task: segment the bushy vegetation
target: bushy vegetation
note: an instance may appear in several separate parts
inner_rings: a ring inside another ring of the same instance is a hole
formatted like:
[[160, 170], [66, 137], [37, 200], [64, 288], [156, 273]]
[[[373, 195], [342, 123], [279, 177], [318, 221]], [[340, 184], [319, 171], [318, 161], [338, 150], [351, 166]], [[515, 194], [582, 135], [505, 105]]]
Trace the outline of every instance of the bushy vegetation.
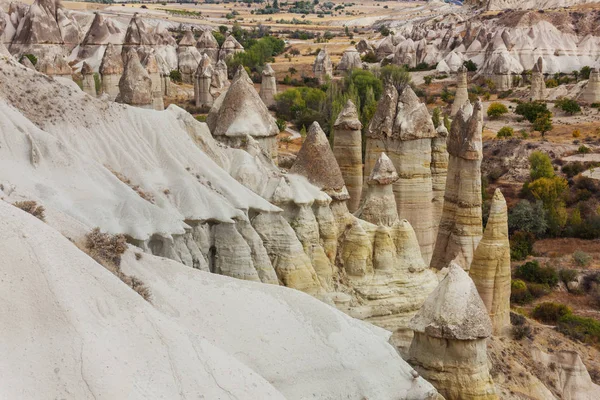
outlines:
[[248, 39], [249, 45], [244, 51], [236, 54], [227, 60], [228, 70], [233, 72], [237, 70], [240, 65], [248, 68], [253, 72], [260, 72], [266, 63], [275, 61], [273, 57], [283, 53], [285, 46], [285, 42], [281, 39], [270, 36], [265, 36], [257, 40]]
[[519, 304], [521, 305], [529, 303], [533, 300], [533, 296], [529, 291], [526, 284], [523, 280], [517, 279], [511, 281], [511, 295], [510, 299], [511, 303]]
[[31, 63], [35, 66], [37, 65], [38, 60], [36, 56], [32, 54], [26, 54], [20, 57], [19, 62], [22, 62], [24, 58], [28, 58]]
[[492, 119], [496, 119], [507, 113], [508, 113], [508, 111], [507, 107], [503, 104], [501, 103], [495, 102], [490, 104], [487, 110], [487, 116]]
[[597, 345], [600, 344], [600, 322], [592, 318], [581, 317], [572, 314], [568, 314], [561, 317], [558, 321], [557, 327], [558, 331], [573, 339], [586, 343]]
[[592, 260], [592, 256], [589, 254], [585, 252], [580, 250], [576, 250], [573, 254], [572, 256], [573, 260], [578, 266], [583, 267], [588, 267]]
[[515, 113], [522, 116], [527, 119], [530, 123], [534, 123], [535, 121], [540, 115], [549, 113], [549, 110], [547, 108], [546, 103], [540, 102], [520, 102], [515, 109]]
[[533, 339], [533, 333], [530, 326], [527, 322], [526, 318], [519, 314], [510, 311], [510, 320], [512, 327], [512, 335], [515, 340], [521, 340], [526, 337], [532, 339]]
[[545, 323], [550, 324], [555, 324], [563, 317], [571, 314], [572, 310], [567, 306], [563, 304], [556, 303], [550, 302], [545, 302], [540, 304], [535, 307], [532, 313], [533, 318]]
[[530, 261], [518, 267], [515, 271], [515, 277], [531, 283], [545, 284], [552, 288], [557, 285], [559, 281], [559, 277], [555, 268], [548, 266], [543, 267], [539, 265], [538, 261]]
[[508, 126], [503, 126], [497, 133], [497, 138], [508, 138], [512, 137], [514, 133], [514, 129], [513, 128]]
[[171, 81], [175, 83], [181, 83], [182, 81], [182, 75], [180, 71], [178, 70], [171, 70], [169, 76]]
[[559, 98], [555, 103], [555, 107], [559, 108], [565, 112], [572, 115], [576, 113], [581, 112], [581, 108], [577, 102], [575, 100], [566, 98]]

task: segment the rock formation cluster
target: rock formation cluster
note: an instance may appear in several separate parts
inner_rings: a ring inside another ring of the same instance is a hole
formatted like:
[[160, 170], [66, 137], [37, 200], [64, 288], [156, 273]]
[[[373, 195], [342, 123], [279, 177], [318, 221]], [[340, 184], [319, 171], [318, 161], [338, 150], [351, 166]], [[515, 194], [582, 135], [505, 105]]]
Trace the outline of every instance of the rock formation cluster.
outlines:
[[453, 260], [467, 270], [470, 268], [474, 253], [482, 237], [481, 190], [481, 172], [483, 116], [482, 105], [479, 100], [473, 107], [469, 102], [461, 108], [452, 123], [447, 142], [447, 147], [449, 156], [446, 185], [442, 213], [435, 247], [431, 261], [431, 266], [438, 269], [446, 268]]
[[345, 106], [337, 117], [333, 127], [333, 152], [342, 174], [350, 198], [347, 203], [349, 211], [353, 212], [357, 210], [361, 199], [363, 182], [362, 147], [362, 124], [359, 119], [356, 107], [352, 101], [348, 100]]
[[488, 312], [492, 323], [492, 330], [494, 335], [502, 335], [507, 333], [510, 326], [510, 301], [511, 279], [510, 246], [508, 235], [508, 218], [506, 202], [500, 190], [496, 189], [492, 200], [487, 224], [482, 238], [474, 253], [469, 273]]
[[492, 326], [486, 309], [472, 281], [462, 267], [455, 263], [451, 263], [446, 276], [430, 295], [411, 322], [414, 334], [409, 353], [409, 361], [419, 373], [435, 386], [447, 400], [479, 399], [494, 400], [498, 399], [489, 371], [487, 357], [486, 340], [492, 333]]

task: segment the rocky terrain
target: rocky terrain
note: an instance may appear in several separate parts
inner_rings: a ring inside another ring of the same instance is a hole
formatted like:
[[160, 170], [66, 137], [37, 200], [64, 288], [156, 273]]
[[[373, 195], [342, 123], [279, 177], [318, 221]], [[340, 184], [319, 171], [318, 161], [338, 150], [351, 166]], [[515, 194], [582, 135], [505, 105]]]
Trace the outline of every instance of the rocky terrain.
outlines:
[[[207, 15], [198, 22], [173, 22], [153, 9], [111, 6], [95, 13], [70, 8], [54, 0], [36, 0], [30, 5], [15, 3], [0, 7], [0, 234], [2, 285], [7, 304], [1, 319], [0, 348], [8, 359], [0, 369], [0, 393], [8, 398], [72, 397], [81, 398], [130, 398], [391, 399], [423, 400], [480, 399], [597, 399], [600, 394], [596, 343], [581, 344], [576, 337], [529, 320], [534, 308], [514, 301], [516, 286], [511, 211], [525, 185], [533, 183], [532, 155], [540, 151], [553, 156], [541, 179], [563, 178], [551, 162], [569, 164], [575, 151], [596, 160], [573, 141], [489, 140], [505, 124], [529, 126], [525, 118], [508, 116], [521, 101], [553, 101], [556, 109], [565, 95], [579, 99], [591, 124], [595, 124], [594, 104], [600, 96], [600, 78], [596, 68], [573, 83], [555, 85], [548, 80], [598, 65], [600, 32], [596, 32], [597, 11], [515, 11], [510, 3], [429, 4], [420, 11], [408, 5], [405, 17], [392, 21], [374, 12], [369, 30], [354, 30], [352, 44], [340, 39], [304, 54], [289, 40], [276, 52], [274, 35], [247, 37], [249, 30], [216, 27]], [[316, 112], [295, 131], [291, 121], [282, 120], [282, 102], [294, 87], [305, 104], [336, 96], [329, 121]], [[585, 274], [563, 283], [566, 291], [584, 290]], [[555, 110], [555, 120], [569, 126], [578, 117]], [[456, 87], [445, 108], [435, 97]], [[373, 76], [373, 85], [364, 97], [356, 93]], [[497, 118], [491, 96], [507, 109]], [[555, 7], [537, 2], [519, 8]], [[574, 220], [571, 201], [563, 213]], [[268, 58], [255, 61], [265, 45]], [[574, 195], [579, 177], [570, 177]], [[293, 57], [309, 57], [302, 67]]]

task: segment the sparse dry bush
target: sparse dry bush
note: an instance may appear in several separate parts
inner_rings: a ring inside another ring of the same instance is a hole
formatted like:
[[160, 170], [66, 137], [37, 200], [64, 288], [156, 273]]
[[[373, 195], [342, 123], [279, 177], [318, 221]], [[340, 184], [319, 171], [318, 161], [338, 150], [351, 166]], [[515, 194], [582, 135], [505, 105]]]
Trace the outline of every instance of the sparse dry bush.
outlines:
[[[145, 286], [144, 282], [133, 276], [129, 276], [122, 272], [120, 267], [121, 257], [127, 249], [127, 244], [125, 236], [121, 234], [113, 235], [103, 232], [98, 228], [94, 228], [91, 232], [86, 235], [85, 249], [92, 258], [102, 265], [135, 291], [147, 301], [151, 301], [151, 292], [149, 288]], [[141, 259], [141, 253], [136, 253], [136, 260]]]
[[45, 221], [45, 208], [37, 203], [36, 201], [29, 200], [27, 201], [19, 201], [14, 203], [13, 205], [18, 208], [34, 216], [42, 221]]

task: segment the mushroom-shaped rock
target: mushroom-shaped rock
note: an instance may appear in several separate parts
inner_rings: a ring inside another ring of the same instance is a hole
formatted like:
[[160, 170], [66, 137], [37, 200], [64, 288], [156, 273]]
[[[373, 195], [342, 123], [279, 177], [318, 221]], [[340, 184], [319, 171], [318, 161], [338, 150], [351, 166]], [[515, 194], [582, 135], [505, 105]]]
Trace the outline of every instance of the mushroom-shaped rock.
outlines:
[[213, 63], [217, 62], [219, 58], [219, 45], [217, 41], [211, 31], [207, 29], [201, 35], [196, 43], [196, 47], [201, 55], [205, 54], [209, 56]]
[[109, 43], [106, 47], [99, 70], [102, 82], [102, 92], [108, 95], [111, 100], [114, 100], [117, 96], [119, 92], [119, 81], [124, 69], [123, 60], [121, 56], [120, 48], [114, 45]]
[[459, 264], [452, 263], [446, 276], [429, 296], [411, 322], [415, 334], [409, 350], [409, 361], [420, 374], [437, 388], [444, 397], [451, 400], [478, 399], [494, 400], [498, 398], [489, 371], [487, 362], [486, 339], [492, 332], [492, 326], [486, 309], [473, 282]]
[[318, 123], [314, 122], [311, 126], [304, 142], [290, 171], [305, 177], [312, 183], [336, 200], [347, 200], [348, 196], [343, 177], [337, 162], [329, 144], [328, 139]]
[[543, 100], [546, 96], [546, 89], [543, 72], [543, 60], [540, 56], [537, 61], [534, 65], [532, 69], [531, 80], [530, 97], [531, 101]]
[[458, 69], [456, 80], [457, 88], [454, 100], [451, 109], [451, 116], [455, 116], [462, 107], [465, 104], [469, 101], [467, 88], [468, 84], [467, 77], [467, 68], [463, 65]]
[[126, 54], [125, 65], [123, 74], [119, 82], [119, 94], [118, 98], [120, 102], [127, 104], [144, 108], [152, 108], [153, 99], [152, 96], [152, 81], [147, 71], [142, 65], [136, 51], [132, 49]]
[[338, 71], [347, 72], [357, 68], [362, 68], [362, 61], [359, 53], [355, 47], [351, 46], [346, 49], [343, 54], [339, 64], [338, 63], [337, 69]]
[[508, 234], [507, 204], [500, 190], [496, 189], [491, 203], [488, 221], [482, 238], [475, 252], [469, 273], [488, 311], [492, 323], [494, 335], [505, 334], [510, 325], [510, 302], [511, 280], [510, 249]]
[[271, 66], [271, 64], [267, 63], [264, 68], [262, 72], [262, 79], [260, 89], [260, 96], [264, 103], [268, 107], [275, 105], [275, 97], [277, 93], [277, 85], [275, 72]]
[[366, 189], [367, 192], [364, 200], [356, 214], [357, 217], [376, 225], [393, 226], [398, 220], [398, 216], [394, 194], [392, 188], [392, 184], [397, 181], [399, 177], [392, 162], [385, 153], [381, 153], [370, 175], [367, 180], [368, 186]]
[[237, 53], [244, 51], [244, 47], [239, 43], [233, 35], [229, 35], [225, 40], [220, 50], [219, 55], [219, 60], [225, 60], [231, 56]]
[[448, 138], [447, 146], [449, 155], [448, 168], [443, 210], [431, 264], [433, 268], [441, 269], [448, 266], [451, 261], [456, 261], [468, 270], [471, 264], [475, 250], [482, 236], [481, 191], [482, 130], [483, 126], [483, 114], [481, 102], [479, 100], [474, 107], [469, 103], [465, 104], [453, 120]]
[[214, 71], [213, 70], [211, 59], [207, 54], [203, 54], [200, 63], [199, 63], [195, 74], [194, 87], [194, 91], [195, 103], [197, 107], [210, 107], [213, 103], [213, 98], [210, 92], [211, 82]]
[[228, 90], [224, 95], [219, 105], [216, 101], [210, 112], [207, 121], [214, 137], [233, 147], [241, 147], [247, 135], [257, 140], [261, 148], [273, 159], [277, 159], [277, 135], [279, 131], [272, 116], [260, 98], [244, 68], [240, 66]]
[[361, 199], [363, 181], [362, 148], [362, 124], [358, 118], [358, 113], [356, 107], [352, 101], [348, 100], [346, 104], [338, 116], [333, 127], [333, 151], [341, 172], [350, 197], [348, 201], [348, 208], [351, 213], [357, 210]]
[[94, 77], [94, 73], [91, 67], [87, 62], [83, 62], [81, 70], [82, 78], [82, 90], [92, 96], [96, 97], [96, 86]]
[[315, 76], [322, 85], [329, 79], [333, 76], [333, 68], [331, 60], [326, 48], [323, 48], [317, 56], [313, 65], [313, 71]]

